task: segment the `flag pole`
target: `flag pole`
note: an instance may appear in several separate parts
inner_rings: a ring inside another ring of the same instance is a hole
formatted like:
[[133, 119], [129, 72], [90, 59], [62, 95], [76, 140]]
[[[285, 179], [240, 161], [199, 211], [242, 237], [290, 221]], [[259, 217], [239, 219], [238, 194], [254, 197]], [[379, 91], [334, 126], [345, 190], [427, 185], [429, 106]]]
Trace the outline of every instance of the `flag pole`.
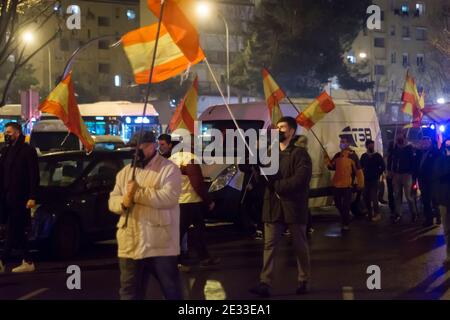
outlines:
[[[254, 157], [254, 155], [241, 130], [235, 118], [223, 93], [222, 89], [221, 89], [217, 80], [208, 61], [206, 57], [204, 60], [212, 77], [215, 84], [223, 100], [225, 105], [236, 128], [239, 133], [241, 138], [245, 145], [251, 156]], [[262, 175], [263, 175], [267, 182], [269, 182], [269, 180], [262, 167], [259, 167], [261, 171]], [[281, 198], [280, 197], [276, 192], [275, 194], [279, 200]]]
[[[325, 148], [316, 134], [312, 128], [310, 128], [310, 131], [319, 143], [322, 149], [327, 156], [328, 156], [328, 154]], [[292, 101], [289, 96], [288, 97], [285, 93], [286, 98], [294, 109], [300, 114], [301, 112], [297, 107]]]
[[[154, 67], [156, 59], [156, 56], [159, 39], [160, 32], [161, 28], [165, 2], [164, 0], [161, 0], [161, 6], [159, 18], [158, 23], [155, 43], [153, 53], [149, 75], [149, 79], [146, 88], [144, 107], [143, 109], [142, 118], [144, 118], [146, 114], [147, 107], [149, 99], [151, 83], [153, 78]], [[142, 139], [143, 132], [144, 126], [144, 120], [141, 123], [140, 131], [138, 136], [138, 140], [135, 147], [135, 151], [133, 163], [134, 163], [132, 173], [132, 180], [135, 180], [138, 154], [139, 146]], [[129, 207], [126, 211], [126, 217], [124, 225], [124, 229], [127, 227], [130, 210]]]

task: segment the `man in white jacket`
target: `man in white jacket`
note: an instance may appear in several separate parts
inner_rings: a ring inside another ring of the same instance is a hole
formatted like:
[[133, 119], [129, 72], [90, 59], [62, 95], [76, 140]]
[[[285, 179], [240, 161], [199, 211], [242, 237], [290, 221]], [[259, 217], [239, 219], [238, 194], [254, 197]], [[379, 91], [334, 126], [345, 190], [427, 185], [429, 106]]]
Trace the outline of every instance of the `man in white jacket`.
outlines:
[[[153, 132], [147, 131], [142, 133], [142, 137], [139, 146], [139, 160], [137, 161], [136, 176], [132, 182], [133, 165], [127, 165], [117, 174], [115, 189], [110, 193], [109, 208], [112, 212], [120, 215], [117, 233], [118, 253], [121, 276], [120, 298], [124, 300], [137, 299], [144, 299], [146, 289], [150, 275], [153, 274], [158, 281], [167, 300], [178, 300], [183, 298], [179, 273], [177, 266], [177, 257], [180, 253], [179, 238], [179, 219], [180, 215], [178, 201], [181, 190], [181, 172], [176, 165], [158, 154], [156, 138]], [[131, 139], [131, 144], [136, 144], [138, 137], [139, 132]], [[126, 212], [129, 211], [129, 217], [126, 223]]]

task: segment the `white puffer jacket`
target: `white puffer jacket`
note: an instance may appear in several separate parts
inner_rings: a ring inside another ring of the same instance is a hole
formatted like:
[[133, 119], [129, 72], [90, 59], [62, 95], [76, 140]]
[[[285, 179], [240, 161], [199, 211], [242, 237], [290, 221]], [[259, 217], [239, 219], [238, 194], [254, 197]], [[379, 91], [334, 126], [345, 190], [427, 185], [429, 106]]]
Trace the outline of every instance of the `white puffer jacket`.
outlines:
[[130, 211], [127, 228], [123, 228], [126, 215], [122, 207], [123, 196], [126, 192], [127, 183], [132, 179], [132, 168], [129, 164], [117, 174], [114, 190], [110, 193], [109, 204], [110, 211], [122, 215], [117, 225], [118, 257], [123, 258], [140, 259], [158, 256], [174, 256], [180, 254], [179, 239], [179, 220], [180, 214], [178, 202], [181, 190], [181, 173], [178, 167], [170, 161], [157, 154], [147, 165], [144, 169], [136, 168], [136, 180], [139, 186], [134, 197], [134, 204]]

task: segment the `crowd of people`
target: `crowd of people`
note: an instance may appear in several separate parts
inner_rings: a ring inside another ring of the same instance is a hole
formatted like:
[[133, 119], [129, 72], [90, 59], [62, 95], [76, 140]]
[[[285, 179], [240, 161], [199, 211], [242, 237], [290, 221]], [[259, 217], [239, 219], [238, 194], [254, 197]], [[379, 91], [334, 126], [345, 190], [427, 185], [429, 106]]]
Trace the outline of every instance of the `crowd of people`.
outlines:
[[[188, 241], [195, 250], [199, 266], [219, 265], [220, 259], [210, 255], [205, 238], [205, 212], [214, 210], [215, 203], [207, 191], [200, 166], [194, 154], [185, 149], [174, 151], [175, 142], [167, 133], [157, 137], [154, 132], [147, 131], [135, 134], [129, 144], [137, 148], [137, 159], [117, 173], [115, 186], [109, 197], [109, 210], [118, 215], [117, 236], [120, 277], [120, 299], [145, 299], [148, 278], [152, 275], [158, 280], [166, 299], [183, 299], [180, 271], [190, 271]], [[417, 195], [419, 189], [425, 228], [443, 222], [447, 245], [450, 235], [450, 140], [443, 141], [440, 151], [430, 137], [423, 137], [419, 147], [414, 147], [402, 136], [397, 136], [395, 143], [390, 144], [386, 161], [375, 149], [375, 143], [371, 139], [366, 142], [366, 151], [360, 159], [345, 136], [340, 139], [340, 151], [331, 158], [325, 155], [325, 166], [333, 172], [334, 201], [341, 218], [343, 237], [349, 233], [354, 214], [352, 205], [361, 198], [364, 205], [356, 208], [375, 224], [383, 218], [379, 203], [383, 198], [383, 180], [386, 179], [389, 206], [393, 223], [400, 223], [404, 209], [402, 203], [406, 199], [412, 223], [419, 218]], [[263, 240], [263, 261], [258, 283], [249, 292], [261, 297], [270, 297], [274, 281], [276, 253], [283, 235], [288, 231], [291, 237], [297, 263], [297, 294], [307, 294], [311, 275], [308, 235], [313, 232], [309, 199], [312, 164], [305, 136], [296, 136], [297, 124], [294, 118], [284, 116], [276, 124], [279, 134], [279, 169], [275, 175], [265, 175], [262, 165], [241, 164], [239, 168], [244, 174], [241, 201], [242, 225]], [[20, 124], [8, 123], [5, 134], [6, 146], [0, 151], [0, 224], [5, 226], [6, 239], [0, 260], [0, 272], [4, 272], [12, 249], [19, 249], [23, 259], [22, 264], [11, 270], [15, 272], [30, 272], [36, 269], [27, 248], [26, 231], [30, 221], [30, 209], [36, 206], [36, 192], [39, 185], [39, 170], [36, 150], [25, 143]], [[447, 258], [444, 263], [450, 265], [450, 246], [447, 246]]]

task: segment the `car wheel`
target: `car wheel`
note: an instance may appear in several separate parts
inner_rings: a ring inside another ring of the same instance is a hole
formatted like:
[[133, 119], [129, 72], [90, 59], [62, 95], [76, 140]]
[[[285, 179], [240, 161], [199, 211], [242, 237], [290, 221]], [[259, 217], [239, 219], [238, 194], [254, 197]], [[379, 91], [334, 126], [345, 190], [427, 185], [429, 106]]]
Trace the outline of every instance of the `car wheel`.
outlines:
[[80, 226], [77, 219], [70, 215], [68, 215], [63, 217], [56, 223], [52, 238], [51, 245], [52, 249], [52, 253], [55, 258], [65, 260], [74, 257], [78, 252], [80, 248], [81, 242], [81, 233]]

